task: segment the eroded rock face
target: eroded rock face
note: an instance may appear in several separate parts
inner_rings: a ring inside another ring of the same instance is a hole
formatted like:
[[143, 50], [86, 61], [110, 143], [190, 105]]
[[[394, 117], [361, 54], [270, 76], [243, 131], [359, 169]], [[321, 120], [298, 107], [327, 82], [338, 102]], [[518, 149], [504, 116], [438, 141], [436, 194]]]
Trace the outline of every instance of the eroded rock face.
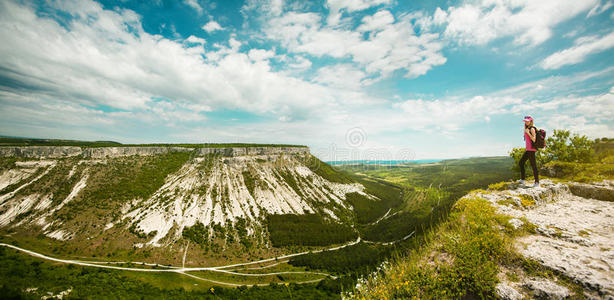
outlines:
[[569, 183], [569, 186], [571, 193], [577, 196], [585, 198], [590, 198], [605, 201], [614, 201], [614, 184], [610, 181], [604, 181], [602, 182], [589, 184], [579, 183], [574, 183], [576, 182]]
[[200, 148], [170, 147], [160, 147], [156, 146], [148, 147], [103, 147], [87, 148], [64, 146], [26, 146], [22, 147], [0, 147], [0, 157], [17, 157], [40, 158], [55, 158], [81, 156], [84, 158], [91, 158], [96, 159], [127, 156], [138, 155], [150, 155], [163, 154], [174, 151], [195, 151], [196, 156], [203, 156], [211, 154], [230, 157], [252, 155], [278, 155], [285, 154], [290, 155], [305, 154], [309, 154], [309, 148], [305, 147], [235, 147], [213, 148]]
[[529, 289], [536, 298], [553, 299], [564, 299], [570, 296], [569, 288], [564, 287], [559, 285], [549, 280], [538, 278], [531, 278], [523, 285]]
[[71, 157], [81, 155], [82, 151], [80, 147], [62, 146], [28, 146], [26, 147], [0, 147], [0, 157], [18, 157], [41, 158], [50, 158]]
[[[155, 246], [167, 246], [180, 239], [183, 229], [201, 223], [206, 226], [236, 224], [240, 220], [246, 222], [247, 235], [265, 236], [266, 216], [276, 214], [317, 214], [336, 223], [347, 219], [352, 207], [346, 200], [346, 193], [357, 193], [374, 200], [379, 200], [374, 196], [366, 194], [362, 185], [358, 183], [343, 184], [331, 181], [317, 174], [317, 166], [308, 166], [305, 162], [310, 162], [309, 149], [305, 147], [255, 147], [251, 148], [200, 148], [177, 170], [165, 176], [164, 183], [146, 200], [139, 197], [123, 203], [120, 211], [109, 212], [93, 227], [106, 229], [125, 227], [147, 236], [147, 244]], [[55, 159], [17, 161], [13, 168], [0, 171], [0, 227], [37, 225], [43, 234], [58, 240], [82, 239], [75, 229], [58, 216], [66, 206], [78, 201], [82, 201], [91, 193], [98, 192], [97, 188], [101, 179], [95, 175], [108, 168], [123, 167], [119, 162], [139, 160], [135, 157], [116, 159], [111, 157], [139, 155], [156, 155], [173, 151], [194, 151], [187, 148], [157, 147], [106, 147], [83, 149], [84, 157], [69, 160]], [[52, 171], [58, 171], [53, 180], [71, 180], [69, 190], [59, 198], [47, 189], [28, 190], [29, 185], [45, 186], [50, 179], [44, 176]], [[49, 153], [44, 151], [28, 153], [35, 155]]]
[[[477, 196], [487, 199], [502, 213], [513, 217], [513, 227], [521, 227], [527, 222], [535, 226], [535, 233], [516, 239], [516, 248], [520, 254], [535, 261], [572, 279], [600, 297], [610, 299], [614, 298], [614, 204], [609, 196], [612, 190], [613, 180], [592, 184], [570, 183], [556, 183], [544, 179], [540, 188], [529, 188], [514, 184], [510, 190], [478, 193]], [[523, 283], [522, 288], [533, 292], [533, 297], [545, 297], [555, 299], [562, 299], [569, 296], [569, 292], [536, 279]], [[508, 288], [500, 288], [500, 297], [512, 298], [505, 295], [511, 294]]]
[[183, 151], [188, 152], [194, 150], [190, 148], [174, 147], [100, 147], [98, 148], [87, 148], [83, 149], [82, 154], [83, 158], [90, 158], [97, 159], [111, 157], [117, 157], [137, 155], [143, 156], [144, 155], [149, 155], [164, 154], [172, 151], [176, 151], [178, 152]]

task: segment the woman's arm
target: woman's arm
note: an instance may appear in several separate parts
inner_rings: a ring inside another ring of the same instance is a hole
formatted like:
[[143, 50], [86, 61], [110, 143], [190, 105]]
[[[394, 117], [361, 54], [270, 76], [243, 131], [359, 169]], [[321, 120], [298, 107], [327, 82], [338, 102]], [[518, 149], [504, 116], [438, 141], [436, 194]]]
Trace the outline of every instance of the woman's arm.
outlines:
[[530, 128], [528, 133], [533, 143], [534, 142], [536, 141], [536, 130], [533, 126], [532, 128]]

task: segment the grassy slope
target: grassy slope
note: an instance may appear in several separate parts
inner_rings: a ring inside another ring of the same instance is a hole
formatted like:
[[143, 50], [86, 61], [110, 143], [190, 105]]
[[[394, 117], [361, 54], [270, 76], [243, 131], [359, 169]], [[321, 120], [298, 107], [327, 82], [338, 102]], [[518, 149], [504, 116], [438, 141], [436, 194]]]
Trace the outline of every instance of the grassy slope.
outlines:
[[[410, 299], [416, 298], [425, 299], [457, 299], [462, 297], [477, 298], [495, 298], [495, 285], [499, 282], [497, 275], [500, 269], [513, 270], [504, 273], [512, 281], [519, 271], [533, 276], [556, 277], [556, 275], [532, 261], [525, 259], [516, 253], [511, 246], [513, 238], [526, 234], [532, 229], [529, 223], [515, 230], [508, 222], [509, 217], [496, 213], [494, 208], [484, 199], [469, 197], [457, 202], [454, 206], [446, 221], [431, 229], [418, 241], [421, 245], [395, 259], [389, 264], [382, 265], [379, 272], [374, 273], [360, 282], [359, 286], [347, 295], [351, 298], [364, 299], [393, 299], [397, 298]], [[579, 287], [559, 275], [559, 281], [578, 293]]]
[[[307, 255], [292, 259], [289, 263], [315, 269], [321, 269], [341, 275], [338, 283], [346, 290], [356, 284], [356, 277], [372, 272], [383, 261], [399, 253], [405, 253], [418, 247], [424, 234], [422, 230], [437, 222], [439, 215], [445, 215], [446, 209], [444, 203], [454, 195], [444, 186], [426, 184], [426, 178], [436, 179], [441, 172], [441, 166], [414, 166], [414, 168], [425, 168], [425, 171], [411, 171], [417, 173], [407, 175], [409, 168], [400, 168], [395, 170], [385, 167], [356, 168], [348, 170], [347, 165], [337, 168], [347, 172], [348, 176], [361, 182], [369, 189], [370, 193], [386, 200], [381, 203], [387, 209], [375, 208], [384, 213], [391, 207], [391, 214], [398, 213], [381, 221], [377, 225], [358, 224], [363, 239], [375, 241], [391, 241], [405, 236], [415, 229], [417, 234], [408, 240], [388, 246], [361, 243], [341, 250]], [[481, 181], [465, 180], [462, 185], [455, 186], [466, 191], [477, 188], [485, 188], [489, 183], [496, 182], [510, 178], [512, 173], [509, 167], [510, 160], [506, 158], [474, 158], [465, 161], [461, 160], [451, 162], [446, 171], [446, 176], [452, 178], [466, 177], [466, 173], [473, 169], [477, 173], [484, 174], [489, 179], [485, 182]], [[389, 182], [384, 179], [404, 176], [413, 176], [417, 178], [416, 182], [425, 182], [420, 185], [414, 185], [404, 184], [400, 186]], [[389, 173], [378, 178], [370, 177], [374, 173]], [[367, 213], [363, 217], [370, 217]], [[404, 193], [399, 193], [402, 188]]]
[[[423, 199], [424, 205], [420, 202], [413, 202], [409, 203], [405, 202], [399, 198], [399, 194], [400, 189], [385, 182], [374, 181], [364, 177], [357, 178], [346, 174], [340, 173], [329, 166], [313, 158], [310, 168], [327, 179], [336, 182], [348, 183], [358, 179], [366, 185], [368, 192], [377, 196], [382, 200], [383, 208], [402, 209], [423, 215], [427, 215], [430, 208], [426, 209], [426, 203], [432, 204], [435, 199], [436, 193]], [[360, 267], [365, 265], [374, 266], [387, 257], [393, 252], [387, 247], [373, 246], [365, 247], [361, 244], [339, 253], [327, 253], [323, 254], [332, 257], [336, 254], [341, 255], [346, 258], [352, 258], [348, 261], [339, 259], [321, 266], [311, 265], [307, 262], [305, 266], [314, 269], [335, 270], [335, 272], [353, 272], [351, 266], [356, 266]], [[356, 211], [363, 217], [356, 219], [364, 222], [373, 220], [375, 215], [370, 215], [369, 210], [364, 208], [372, 208], [385, 213], [385, 209], [368, 205], [364, 205], [364, 199], [352, 203], [363, 208]], [[417, 172], [418, 178], [427, 177], [437, 177], [441, 170], [436, 168], [432, 168], [427, 172]], [[468, 167], [455, 169], [448, 166], [446, 175], [451, 176], [460, 176]], [[114, 254], [124, 257], [133, 258], [142, 257], [143, 253], [118, 253]], [[58, 253], [63, 253], [69, 251], [74, 253], [77, 249], [70, 246], [57, 249]], [[420, 187], [420, 192], [429, 195], [428, 187]], [[476, 169], [484, 168], [492, 170], [492, 162]], [[338, 289], [340, 284], [339, 283], [327, 283]], [[190, 251], [201, 251], [203, 250], [192, 246]], [[416, 198], [410, 193], [405, 197], [414, 197], [404, 199], [407, 200]], [[467, 165], [480, 165], [479, 162], [473, 162]], [[409, 248], [413, 247], [412, 241], [408, 241]], [[404, 229], [403, 234], [407, 234], [410, 231]], [[343, 269], [344, 266], [350, 266], [350, 268]], [[316, 256], [314, 261], [320, 261]], [[407, 246], [400, 245], [396, 248]], [[104, 253], [97, 253], [99, 256]], [[469, 180], [467, 184], [472, 184]], [[41, 243], [40, 247], [45, 247]], [[343, 261], [343, 266], [339, 263]], [[366, 253], [362, 256], [360, 253]]]
[[[346, 295], [351, 298], [366, 299], [418, 298], [423, 299], [453, 299], [464, 297], [494, 298], [494, 287], [498, 282], [497, 273], [502, 270], [510, 281], [517, 280], [518, 273], [542, 277], [553, 278], [570, 289], [574, 294], [572, 298], [583, 299], [582, 288], [564, 276], [559, 275], [531, 260], [523, 258], [510, 247], [512, 238], [532, 232], [531, 224], [526, 223], [519, 229], [513, 229], [507, 221], [509, 217], [496, 213], [493, 207], [485, 200], [473, 196], [455, 203], [451, 212], [441, 224], [428, 230], [419, 240], [414, 240], [415, 245], [392, 260], [391, 264], [386, 264], [377, 272], [360, 281], [359, 285]], [[552, 162], [559, 170], [559, 180], [565, 181], [569, 180], [598, 181], [605, 179], [614, 179], [612, 168], [614, 164], [614, 153], [605, 150], [596, 153], [598, 163], [582, 163]], [[493, 184], [488, 187], [497, 190], [505, 189], [507, 184], [503, 182], [497, 184]]]
[[442, 161], [436, 164], [431, 164], [391, 167], [366, 165], [350, 166], [339, 166], [338, 169], [356, 174], [357, 177], [368, 178], [390, 182], [403, 188], [403, 204], [395, 207], [391, 212], [391, 216], [375, 225], [360, 228], [365, 239], [385, 242], [402, 238], [415, 229], [417, 234], [431, 223], [436, 221], [448, 211], [453, 203], [469, 191], [476, 188], [485, 188], [490, 184], [504, 180], [511, 179], [514, 175], [510, 168], [513, 161], [510, 157], [485, 157]]
[[[71, 289], [69, 298], [107, 299], [112, 298], [134, 299], [142, 297], [146, 299], [196, 299], [263, 299], [286, 298], [291, 294], [296, 298], [305, 299], [339, 299], [339, 293], [335, 287], [324, 283], [298, 285], [294, 284], [257, 287], [225, 288], [213, 286], [209, 283], [178, 274], [166, 273], [158, 273], [154, 274], [100, 269], [70, 265], [52, 263], [28, 256], [11, 249], [0, 247], [0, 293], [3, 299], [38, 299], [50, 292], [54, 294]], [[27, 288], [37, 288], [33, 291], [25, 292]]]

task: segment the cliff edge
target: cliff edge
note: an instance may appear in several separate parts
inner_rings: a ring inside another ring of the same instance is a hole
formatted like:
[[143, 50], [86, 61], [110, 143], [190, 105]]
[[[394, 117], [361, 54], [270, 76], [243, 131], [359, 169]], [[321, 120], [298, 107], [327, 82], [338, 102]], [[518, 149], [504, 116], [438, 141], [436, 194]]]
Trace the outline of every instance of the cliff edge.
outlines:
[[[500, 213], [512, 217], [509, 222], [515, 229], [527, 224], [533, 229], [531, 234], [518, 237], [514, 240], [514, 245], [518, 253], [582, 285], [585, 289], [584, 297], [614, 299], [614, 202], [614, 181], [605, 181], [588, 184], [572, 182], [565, 183], [545, 180], [540, 188], [527, 188], [517, 184], [509, 184], [507, 190], [497, 191], [477, 192], [473, 195], [488, 200]], [[520, 299], [524, 296], [544, 297], [562, 299], [571, 296], [571, 290], [548, 278], [536, 278], [515, 272], [519, 275], [517, 281], [508, 280], [503, 276], [499, 276], [501, 281], [497, 286], [497, 294], [503, 299]]]
[[309, 154], [309, 147], [286, 147], [264, 146], [260, 147], [256, 146], [244, 147], [204, 147], [200, 148], [165, 146], [135, 146], [113, 147], [88, 147], [66, 146], [0, 146], [0, 157], [52, 158], [75, 157], [80, 156], [84, 158], [91, 158], [95, 159], [115, 157], [131, 156], [136, 155], [141, 156], [163, 154], [171, 152], [189, 152], [194, 151], [197, 156], [204, 156], [210, 154], [232, 157], [236, 156], [255, 155], [303, 154]]
[[614, 180], [587, 183], [554, 180], [542, 180], [542, 187], [530, 188], [510, 181], [491, 185], [487, 190], [474, 190], [455, 202], [446, 220], [431, 229], [415, 240], [416, 248], [390, 263], [383, 263], [375, 272], [359, 280], [354, 289], [341, 295], [345, 299], [473, 299], [484, 298], [519, 299], [614, 299]]

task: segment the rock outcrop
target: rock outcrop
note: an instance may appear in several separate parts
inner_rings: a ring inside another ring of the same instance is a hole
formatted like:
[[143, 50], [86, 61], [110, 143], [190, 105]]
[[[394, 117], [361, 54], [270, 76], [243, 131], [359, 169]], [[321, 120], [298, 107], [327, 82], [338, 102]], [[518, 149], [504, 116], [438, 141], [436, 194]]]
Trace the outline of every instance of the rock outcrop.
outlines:
[[[583, 286], [586, 290], [585, 297], [614, 299], [614, 204], [612, 194], [613, 180], [590, 184], [574, 183], [557, 183], [544, 179], [540, 188], [530, 188], [515, 184], [508, 190], [479, 192], [474, 195], [488, 200], [500, 213], [511, 216], [510, 225], [515, 228], [526, 225], [534, 229], [534, 233], [517, 238], [515, 246], [519, 253], [566, 277]], [[502, 282], [497, 288], [500, 297], [507, 299], [517, 299], [519, 294], [540, 298], [563, 299], [570, 295], [567, 288], [543, 278], [524, 278], [517, 282]]]
[[24, 147], [0, 147], [0, 157], [16, 157], [39, 158], [51, 158], [70, 157], [82, 155], [83, 150], [79, 147], [63, 146], [28, 146]]
[[[175, 151], [192, 152], [178, 170], [168, 173], [155, 192], [146, 198], [137, 197], [125, 201], [120, 208], [113, 211], [103, 211], [93, 223], [93, 228], [104, 228], [102, 232], [124, 228], [147, 240], [145, 244], [161, 247], [169, 245], [180, 239], [184, 228], [202, 224], [206, 226], [231, 226], [241, 220], [249, 235], [265, 236], [266, 216], [276, 214], [316, 214], [330, 221], [339, 223], [350, 218], [352, 206], [346, 201], [346, 193], [357, 193], [373, 200], [377, 198], [364, 192], [364, 187], [358, 183], [341, 183], [330, 180], [319, 175], [317, 165], [307, 165], [319, 161], [312, 158], [307, 147], [186, 148], [178, 147], [108, 147], [94, 148], [64, 147], [2, 147], [1, 152], [5, 154], [31, 158], [47, 156], [43, 159], [16, 160], [15, 165], [0, 170], [0, 228], [37, 225], [45, 236], [60, 240], [89, 238], [81, 227], [69, 222], [77, 214], [72, 212], [66, 217], [69, 206], [88, 201], [89, 195], [104, 195], [121, 192], [121, 190], [104, 190], [104, 183], [126, 181], [132, 174], [115, 170], [136, 169], [156, 157], [136, 157], [160, 155]], [[139, 190], [142, 181], [127, 187]], [[66, 187], [60, 192], [54, 188], [65, 183]], [[78, 156], [78, 159], [65, 160], [60, 158]], [[112, 185], [114, 189], [122, 189], [120, 185]], [[174, 153], [186, 157], [185, 153]]]
[[105, 147], [90, 147], [56, 146], [23, 146], [21, 147], [0, 147], [0, 157], [52, 158], [73, 157], [79, 156], [96, 159], [111, 157], [116, 157], [138, 155], [151, 155], [162, 154], [174, 151], [194, 151], [197, 157], [211, 154], [229, 157], [251, 155], [309, 154], [309, 147], [214, 147], [192, 148], [183, 147], [143, 146]]

